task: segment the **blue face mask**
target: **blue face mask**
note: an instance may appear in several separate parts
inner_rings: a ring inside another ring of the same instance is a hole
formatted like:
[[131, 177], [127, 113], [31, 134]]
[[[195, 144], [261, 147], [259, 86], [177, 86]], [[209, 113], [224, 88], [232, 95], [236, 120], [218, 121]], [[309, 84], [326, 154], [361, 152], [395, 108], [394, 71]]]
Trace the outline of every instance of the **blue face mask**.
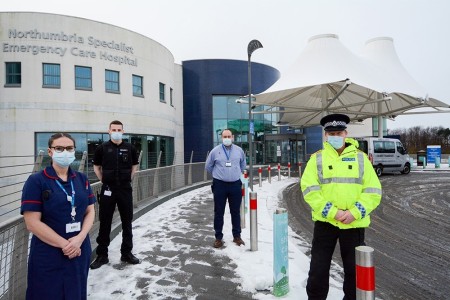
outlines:
[[62, 151], [64, 152], [58, 152], [54, 151], [53, 153], [52, 160], [59, 166], [65, 168], [69, 166], [75, 159], [75, 152], [69, 152], [66, 150]]
[[120, 132], [112, 132], [111, 135], [111, 139], [117, 141], [122, 140], [122, 133]]
[[328, 136], [327, 140], [330, 145], [334, 148], [336, 149], [340, 149], [344, 144], [344, 138], [340, 136]]

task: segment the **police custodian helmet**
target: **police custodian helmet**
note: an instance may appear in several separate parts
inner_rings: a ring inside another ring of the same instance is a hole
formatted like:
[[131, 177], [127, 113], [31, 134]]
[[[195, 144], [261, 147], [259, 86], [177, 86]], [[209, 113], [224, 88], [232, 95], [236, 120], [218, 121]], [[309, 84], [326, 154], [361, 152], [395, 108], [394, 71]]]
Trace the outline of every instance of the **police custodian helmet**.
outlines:
[[320, 123], [324, 128], [325, 131], [341, 131], [346, 129], [347, 128], [347, 124], [350, 122], [350, 118], [346, 115], [342, 114], [331, 114], [326, 116], [321, 119]]

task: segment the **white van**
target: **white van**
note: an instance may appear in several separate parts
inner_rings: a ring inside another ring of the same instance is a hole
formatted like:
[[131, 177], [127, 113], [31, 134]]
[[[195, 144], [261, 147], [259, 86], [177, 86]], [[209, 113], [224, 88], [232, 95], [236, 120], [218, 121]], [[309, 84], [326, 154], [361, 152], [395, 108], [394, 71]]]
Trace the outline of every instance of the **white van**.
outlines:
[[388, 138], [366, 137], [355, 138], [359, 143], [359, 149], [367, 154], [368, 154], [369, 159], [372, 163], [377, 175], [380, 177], [382, 173], [389, 172], [399, 172], [403, 174], [407, 174], [411, 171], [410, 158], [402, 144], [398, 139]]

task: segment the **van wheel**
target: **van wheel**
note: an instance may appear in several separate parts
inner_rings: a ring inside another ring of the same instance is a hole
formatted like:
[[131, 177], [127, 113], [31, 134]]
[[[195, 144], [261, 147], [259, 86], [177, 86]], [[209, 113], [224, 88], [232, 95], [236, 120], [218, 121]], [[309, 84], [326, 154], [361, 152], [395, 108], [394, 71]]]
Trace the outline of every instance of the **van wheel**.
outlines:
[[407, 162], [407, 165], [406, 163], [403, 169], [404, 170], [400, 172], [403, 174], [409, 174], [410, 172], [410, 166]]
[[375, 169], [375, 171], [378, 177], [380, 177], [382, 174], [383, 170], [382, 166], [376, 166]]

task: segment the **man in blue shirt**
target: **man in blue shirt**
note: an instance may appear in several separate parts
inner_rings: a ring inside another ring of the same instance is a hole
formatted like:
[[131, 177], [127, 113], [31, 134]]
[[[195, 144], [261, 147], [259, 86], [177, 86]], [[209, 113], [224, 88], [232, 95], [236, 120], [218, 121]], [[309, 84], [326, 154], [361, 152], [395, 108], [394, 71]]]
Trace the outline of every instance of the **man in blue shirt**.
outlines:
[[228, 129], [222, 130], [222, 143], [211, 150], [206, 161], [205, 169], [213, 176], [212, 190], [214, 198], [214, 223], [215, 237], [214, 248], [221, 248], [223, 245], [223, 235], [222, 231], [224, 222], [224, 215], [226, 203], [228, 198], [229, 207], [231, 216], [232, 226], [233, 241], [237, 246], [246, 245], [241, 238], [240, 209], [242, 198], [241, 190], [242, 184], [240, 177], [246, 167], [245, 155], [242, 149], [238, 146], [232, 144], [232, 132]]

